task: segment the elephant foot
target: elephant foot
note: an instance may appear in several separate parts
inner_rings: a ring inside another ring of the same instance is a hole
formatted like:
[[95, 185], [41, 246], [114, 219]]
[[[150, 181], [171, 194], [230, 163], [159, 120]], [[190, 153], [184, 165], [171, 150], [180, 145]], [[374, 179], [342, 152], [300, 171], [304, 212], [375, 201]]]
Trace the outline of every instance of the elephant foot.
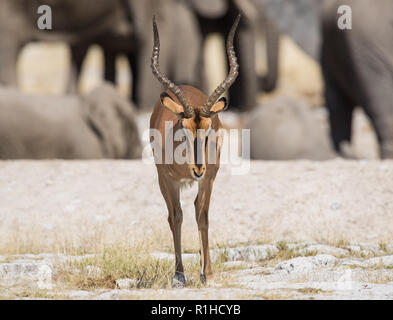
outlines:
[[172, 284], [172, 288], [184, 288], [186, 284], [185, 282], [185, 278], [183, 273], [176, 272], [173, 278]]
[[344, 141], [340, 143], [339, 148], [342, 155], [345, 159], [358, 159], [356, 152], [354, 149], [353, 145], [351, 145], [348, 141]]
[[381, 144], [381, 148], [380, 146], [381, 152], [381, 158], [384, 159], [392, 159], [393, 157], [393, 142], [389, 140], [390, 141], [383, 141]]

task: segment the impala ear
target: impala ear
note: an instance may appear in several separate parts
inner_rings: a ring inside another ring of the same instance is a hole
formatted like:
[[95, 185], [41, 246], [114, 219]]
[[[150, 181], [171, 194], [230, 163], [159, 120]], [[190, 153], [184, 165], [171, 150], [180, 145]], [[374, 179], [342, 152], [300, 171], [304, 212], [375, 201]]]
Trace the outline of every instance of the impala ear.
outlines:
[[222, 111], [225, 111], [227, 108], [227, 101], [225, 97], [222, 97], [214, 104], [210, 110], [211, 114], [214, 115]]
[[175, 114], [177, 117], [182, 118], [184, 115], [184, 109], [182, 105], [175, 102], [168, 94], [164, 92], [164, 93], [161, 94], [160, 99], [163, 106], [164, 106]]

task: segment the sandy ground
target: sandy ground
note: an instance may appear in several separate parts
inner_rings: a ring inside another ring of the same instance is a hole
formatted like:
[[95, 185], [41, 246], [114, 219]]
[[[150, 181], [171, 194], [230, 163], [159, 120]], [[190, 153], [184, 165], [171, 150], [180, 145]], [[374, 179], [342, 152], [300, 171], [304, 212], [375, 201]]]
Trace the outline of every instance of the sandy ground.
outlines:
[[[214, 187], [210, 211], [211, 244], [220, 244], [259, 240], [282, 240], [297, 241], [310, 240], [330, 242], [342, 239], [349, 241], [393, 241], [393, 205], [391, 201], [393, 189], [393, 161], [372, 161], [356, 162], [336, 160], [322, 163], [304, 161], [294, 162], [252, 162], [250, 172], [245, 175], [232, 175], [230, 169], [224, 166], [218, 175]], [[168, 238], [167, 245], [171, 246], [164, 202], [159, 190], [154, 166], [135, 161], [39, 161], [1, 161], [0, 166], [0, 196], [1, 200], [0, 217], [0, 249], [5, 252], [9, 246], [34, 247], [51, 250], [53, 243], [76, 246], [83, 246], [123, 239], [132, 242], [141, 237], [148, 238], [163, 234]], [[182, 197], [184, 215], [183, 232], [186, 245], [194, 247], [197, 243], [197, 233], [193, 207], [196, 187], [184, 190]]]

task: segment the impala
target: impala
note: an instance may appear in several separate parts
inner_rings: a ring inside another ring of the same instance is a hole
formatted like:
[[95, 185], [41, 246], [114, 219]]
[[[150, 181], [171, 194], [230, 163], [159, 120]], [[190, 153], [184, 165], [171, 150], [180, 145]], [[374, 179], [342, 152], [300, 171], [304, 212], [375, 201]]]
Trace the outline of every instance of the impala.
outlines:
[[[159, 58], [160, 46], [158, 29], [154, 16], [153, 21], [154, 43], [151, 66], [154, 75], [162, 84], [166, 90], [161, 95], [156, 104], [150, 119], [150, 130], [158, 130], [163, 138], [157, 151], [156, 145], [152, 146], [154, 154], [159, 151], [164, 155], [168, 152], [172, 153], [182, 142], [167, 135], [166, 125], [169, 121], [172, 133], [188, 131], [184, 136], [187, 143], [189, 155], [185, 163], [170, 162], [166, 163], [155, 161], [158, 174], [159, 187], [167, 205], [168, 213], [168, 221], [173, 235], [175, 254], [175, 274], [173, 278], [173, 287], [185, 287], [185, 280], [181, 252], [181, 227], [183, 216], [180, 200], [180, 190], [183, 181], [198, 181], [198, 193], [194, 202], [196, 219], [198, 227], [200, 243], [200, 257], [201, 271], [200, 278], [203, 283], [212, 278], [212, 270], [210, 260], [208, 240], [208, 213], [213, 183], [219, 168], [221, 139], [220, 135], [214, 135], [210, 132], [219, 132], [222, 126], [217, 113], [226, 109], [227, 103], [225, 98], [218, 99], [234, 82], [238, 74], [238, 66], [233, 44], [234, 37], [240, 18], [239, 14], [229, 33], [227, 41], [227, 51], [230, 69], [226, 78], [215, 90], [212, 94], [208, 97], [195, 87], [184, 85], [176, 85], [160, 72], [159, 65]], [[216, 155], [214, 163], [207, 161], [207, 156], [212, 153]], [[159, 159], [168, 159], [167, 155]], [[167, 148], [169, 144], [172, 148]]]

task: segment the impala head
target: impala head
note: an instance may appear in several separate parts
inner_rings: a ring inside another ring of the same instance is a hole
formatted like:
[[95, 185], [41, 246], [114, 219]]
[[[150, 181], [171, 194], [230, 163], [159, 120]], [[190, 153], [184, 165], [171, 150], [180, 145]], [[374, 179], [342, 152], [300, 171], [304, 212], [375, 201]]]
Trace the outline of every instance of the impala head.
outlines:
[[212, 130], [212, 118], [222, 111], [226, 109], [227, 103], [225, 98], [218, 99], [233, 84], [238, 74], [238, 66], [233, 44], [234, 37], [241, 15], [239, 14], [234, 23], [229, 33], [227, 41], [227, 51], [230, 67], [229, 73], [226, 78], [214, 91], [202, 105], [196, 105], [191, 103], [187, 98], [181, 88], [172, 82], [162, 74], [159, 68], [159, 56], [160, 46], [159, 35], [155, 17], [153, 17], [154, 47], [151, 62], [151, 66], [153, 73], [166, 89], [170, 91], [177, 99], [177, 102], [167, 93], [163, 92], [160, 97], [162, 105], [178, 116], [180, 128], [187, 130], [193, 136], [188, 136], [192, 153], [194, 161], [189, 164], [190, 175], [197, 180], [202, 179], [206, 171], [206, 163], [205, 159], [206, 141], [209, 134]]

